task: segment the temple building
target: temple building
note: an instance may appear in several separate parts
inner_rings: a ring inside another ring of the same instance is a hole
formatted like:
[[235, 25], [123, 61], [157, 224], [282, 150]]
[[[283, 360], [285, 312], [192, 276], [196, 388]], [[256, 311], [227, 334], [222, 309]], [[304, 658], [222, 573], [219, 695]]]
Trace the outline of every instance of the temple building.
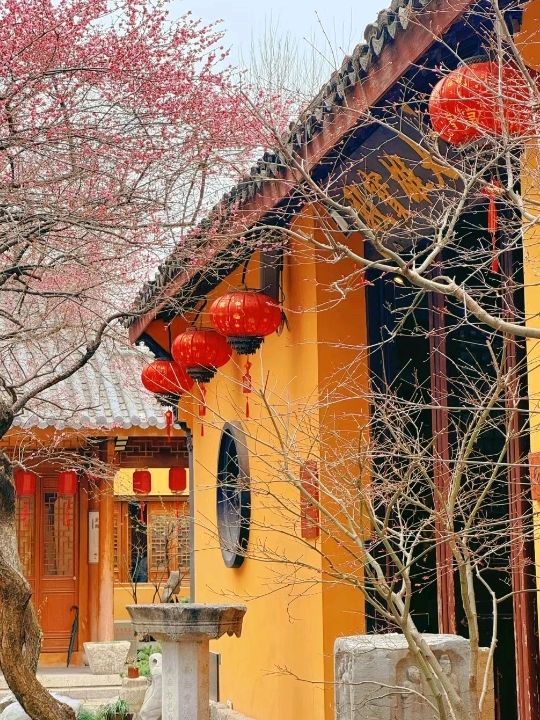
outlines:
[[[438, 498], [447, 492], [456, 433], [472, 421], [471, 397], [498, 378], [490, 358], [502, 352], [508, 377], [495, 418], [474, 449], [489, 459], [505, 457], [496, 501], [488, 504], [481, 520], [507, 542], [476, 569], [500, 600], [494, 673], [497, 720], [539, 718], [537, 601], [532, 522], [539, 509], [539, 435], [540, 369], [537, 340], [524, 342], [471, 318], [467, 304], [431, 291], [419, 293], [407, 284], [407, 273], [439, 225], [421, 223], [439, 207], [431, 198], [437, 189], [448, 199], [463, 193], [456, 162], [466, 169], [486, 148], [479, 143], [459, 158], [459, 133], [484, 122], [473, 106], [446, 127], [446, 149], [433, 152], [435, 128], [428, 103], [443, 72], [465, 75], [476, 62], [493, 88], [490, 37], [517, 46], [529, 69], [540, 70], [537, 33], [540, 3], [500, 3], [503, 19], [494, 17], [491, 3], [466, 0], [396, 0], [365, 32], [365, 42], [359, 44], [294, 125], [282, 148], [266, 153], [247, 177], [228, 193], [194, 237], [205, 250], [205, 262], [191, 263], [190, 249], [179, 246], [139, 296], [140, 315], [130, 326], [131, 342], [147, 345], [162, 361], [179, 363], [198, 372], [196, 389], [184, 392], [178, 414], [192, 432], [194, 532], [193, 598], [201, 602], [244, 600], [248, 606], [241, 643], [222, 638], [213, 648], [221, 654], [220, 688], [239, 710], [260, 720], [331, 719], [335, 716], [333, 646], [339, 636], [387, 631], [384, 618], [362, 593], [362, 567], [341, 517], [355, 516], [356, 527], [369, 538], [370, 526], [355, 503], [355, 487], [380, 472], [375, 464], [357, 467], [362, 447], [369, 442], [362, 430], [381, 408], [372, 398], [391, 386], [399, 408], [420, 404], [417, 443], [434, 451], [427, 484]], [[524, 140], [517, 153], [486, 180], [474, 203], [463, 203], [456, 218], [454, 251], [440, 256], [460, 283], [483, 283], [495, 314], [539, 328], [538, 225], [511, 214], [509, 228], [523, 221], [523, 247], [515, 247], [495, 223], [499, 189], [514, 171], [524, 199], [538, 208], [538, 147]], [[411, 612], [421, 632], [463, 634], [466, 627], [453, 558], [437, 517], [424, 551], [425, 570], [415, 581]], [[385, 229], [392, 250], [411, 261], [396, 274], [382, 268], [376, 248], [348, 226], [346, 213], [334, 212], [332, 197], [347, 202], [370, 228]], [[479, 643], [489, 645], [494, 624], [489, 596], [478, 588]], [[310, 173], [321, 194], [298, 182], [300, 165]], [[353, 253], [372, 259], [374, 268], [360, 273]], [[275, 318], [272, 302], [283, 309], [286, 322]], [[247, 342], [253, 335], [266, 336], [259, 348]], [[384, 581], [391, 583], [395, 567], [384, 567]], [[251, 333], [244, 320], [249, 315], [256, 323]], [[271, 299], [263, 307], [254, 290]], [[316, 508], [305, 500], [307, 490], [318, 503]], [[228, 350], [215, 332], [230, 340]], [[467, 266], [455, 258], [471, 257]], [[492, 116], [491, 134], [499, 127]], [[479, 473], [478, 488], [487, 480]]]
[[[115, 625], [128, 618], [125, 605], [136, 602], [151, 602], [158, 598], [172, 570], [180, 570], [182, 581], [181, 594], [189, 595], [189, 534], [188, 457], [185, 433], [176, 428], [169, 438], [163, 408], [139, 383], [140, 370], [149, 358], [130, 348], [106, 345], [78, 372], [28, 405], [2, 442], [2, 447], [16, 464], [15, 474], [19, 552], [26, 578], [30, 581], [43, 633], [41, 664], [65, 665], [68, 653], [71, 665], [83, 662], [83, 641], [114, 639]], [[173, 494], [169, 487], [170, 470], [184, 481]], [[137, 486], [137, 472], [148, 485]]]

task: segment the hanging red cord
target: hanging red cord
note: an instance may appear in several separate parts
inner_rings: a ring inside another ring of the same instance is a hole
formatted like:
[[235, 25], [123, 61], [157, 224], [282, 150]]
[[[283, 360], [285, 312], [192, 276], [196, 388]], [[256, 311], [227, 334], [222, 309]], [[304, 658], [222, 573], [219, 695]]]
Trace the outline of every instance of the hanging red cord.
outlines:
[[500, 187], [500, 183], [497, 181], [492, 181], [492, 183], [481, 191], [482, 195], [488, 198], [487, 221], [487, 229], [491, 236], [492, 240], [492, 251], [491, 270], [494, 274], [500, 272], [500, 266], [498, 257], [497, 246], [498, 216], [496, 202], [497, 192], [494, 187]]
[[[245, 372], [242, 378], [242, 390], [243, 394], [248, 395], [252, 392], [252, 379], [250, 374], [250, 370], [253, 364], [247, 359], [245, 366]], [[250, 418], [250, 413], [249, 398], [246, 398], [246, 403], [245, 412], [246, 418]]]
[[168, 441], [168, 444], [172, 444], [172, 438], [173, 416], [174, 418], [172, 410], [167, 410], [165, 413], [166, 429]]
[[[199, 417], [203, 419], [206, 415], [206, 388], [204, 384], [199, 384], [200, 393], [201, 397], [201, 400], [199, 404]], [[201, 437], [204, 437], [204, 422], [205, 421], [201, 420]]]
[[144, 501], [140, 501], [139, 504], [140, 522], [141, 526], [145, 524], [144, 515], [146, 507], [146, 503]]

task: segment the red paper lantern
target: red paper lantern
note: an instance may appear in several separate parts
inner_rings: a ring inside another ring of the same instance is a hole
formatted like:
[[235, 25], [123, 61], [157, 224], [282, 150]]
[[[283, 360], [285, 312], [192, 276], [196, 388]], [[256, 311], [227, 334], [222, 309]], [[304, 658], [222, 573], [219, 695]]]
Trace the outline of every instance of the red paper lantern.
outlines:
[[429, 103], [429, 112], [433, 128], [444, 141], [457, 146], [480, 139], [484, 135], [501, 135], [505, 129], [510, 135], [521, 136], [531, 133], [533, 129], [531, 120], [533, 95], [527, 82], [520, 70], [514, 65], [499, 66], [496, 62], [485, 61], [462, 65], [441, 79], [433, 89]]
[[75, 496], [77, 492], [78, 482], [77, 473], [72, 470], [68, 470], [59, 473], [57, 480], [57, 493], [60, 495], [71, 496]]
[[215, 374], [217, 369], [227, 363], [231, 356], [232, 351], [224, 337], [214, 330], [208, 329], [191, 329], [175, 337], [171, 350], [173, 357], [177, 363], [185, 366], [190, 377], [199, 382], [204, 383], [209, 381]]
[[278, 329], [282, 320], [282, 312], [280, 307], [271, 297], [259, 292], [233, 292], [222, 296], [214, 301], [210, 309], [210, 315], [212, 323], [217, 330], [226, 337], [231, 346], [240, 354], [252, 354], [259, 348], [265, 336], [270, 335]]
[[146, 470], [137, 470], [133, 472], [133, 493], [137, 495], [148, 495], [151, 491], [151, 475], [150, 471]]
[[171, 467], [169, 470], [168, 480], [169, 490], [174, 493], [185, 493], [187, 486], [187, 475], [186, 468], [182, 467]]
[[21, 469], [17, 467], [14, 471], [15, 488], [17, 497], [32, 497], [36, 495], [37, 476], [34, 472]]
[[156, 360], [143, 368], [141, 375], [142, 382], [145, 388], [151, 392], [156, 394], [175, 395], [181, 395], [185, 392], [189, 392], [193, 385], [193, 381], [186, 372], [185, 368], [170, 360]]

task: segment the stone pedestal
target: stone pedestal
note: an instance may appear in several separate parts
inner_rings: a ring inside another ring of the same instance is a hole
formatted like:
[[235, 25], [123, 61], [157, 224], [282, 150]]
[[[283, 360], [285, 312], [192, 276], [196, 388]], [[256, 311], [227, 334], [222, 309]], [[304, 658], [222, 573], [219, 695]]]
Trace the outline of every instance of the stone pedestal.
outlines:
[[[430, 720], [434, 717], [432, 693], [408, 648], [405, 638], [399, 634], [369, 635], [340, 638], [335, 642], [335, 720]], [[463, 700], [466, 718], [472, 720], [493, 720], [493, 686], [490, 682], [490, 695], [487, 700], [484, 712], [478, 716], [476, 702], [469, 689], [470, 648], [467, 639], [453, 635], [423, 635], [438, 660], [449, 680]], [[485, 666], [485, 656], [481, 655], [479, 664]], [[480, 684], [484, 675], [480, 674], [479, 679]]]
[[225, 634], [240, 636], [244, 614], [246, 610], [245, 606], [186, 604], [159, 604], [155, 605], [133, 605], [128, 607], [135, 631], [139, 634], [149, 634], [161, 643], [163, 657], [162, 681], [163, 689], [162, 720], [209, 720], [209, 640], [218, 638]]

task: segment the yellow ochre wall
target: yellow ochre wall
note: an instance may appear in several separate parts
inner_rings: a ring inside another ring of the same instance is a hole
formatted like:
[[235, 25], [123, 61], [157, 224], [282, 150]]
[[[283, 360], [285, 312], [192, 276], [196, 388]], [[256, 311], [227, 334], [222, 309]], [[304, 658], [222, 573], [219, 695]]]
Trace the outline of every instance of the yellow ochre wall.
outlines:
[[[319, 386], [325, 393], [341, 373], [365, 383], [366, 372], [356, 372], [365, 360], [357, 347], [365, 343], [365, 317], [363, 288], [352, 289], [345, 301], [336, 302], [337, 293], [328, 291], [329, 281], [347, 275], [352, 266], [314, 263], [313, 251], [299, 239], [291, 241], [291, 251], [286, 258], [283, 285], [288, 328], [266, 339], [261, 350], [252, 359], [251, 373], [255, 390], [265, 387], [269, 405], [276, 414], [277, 433], [259, 397], [250, 395], [250, 419], [245, 418], [245, 398], [241, 385], [245, 359], [234, 356], [207, 387], [207, 408], [203, 436], [196, 406], [191, 406], [194, 439], [196, 601], [201, 602], [246, 602], [248, 609], [241, 638], [223, 638], [212, 649], [221, 653], [220, 683], [222, 700], [232, 699], [235, 708], [260, 720], [330, 720], [333, 716], [333, 645], [337, 636], [364, 632], [363, 595], [331, 580], [320, 557], [321, 540], [303, 542], [298, 540], [300, 493], [286, 478], [287, 469], [297, 476], [299, 461], [311, 455], [322, 458], [321, 483], [343, 482], [358, 469], [334, 467], [330, 478], [324, 467], [324, 458], [336, 456], [339, 444], [338, 430], [358, 444], [358, 427], [346, 419], [346, 411], [365, 412], [362, 400], [339, 404], [331, 409], [318, 407]], [[247, 435], [252, 493], [252, 519], [248, 557], [239, 569], [227, 569], [223, 563], [216, 533], [216, 471], [221, 428], [226, 421], [240, 421]], [[316, 232], [317, 214], [308, 209], [297, 217], [292, 228], [300, 234]], [[351, 560], [343, 545], [324, 541], [323, 551], [329, 553], [333, 563]], [[241, 285], [238, 271], [224, 281], [208, 300]], [[248, 267], [247, 286], [258, 287], [257, 258]], [[279, 453], [279, 437], [287, 449]], [[183, 411], [189, 413], [189, 402]]]

